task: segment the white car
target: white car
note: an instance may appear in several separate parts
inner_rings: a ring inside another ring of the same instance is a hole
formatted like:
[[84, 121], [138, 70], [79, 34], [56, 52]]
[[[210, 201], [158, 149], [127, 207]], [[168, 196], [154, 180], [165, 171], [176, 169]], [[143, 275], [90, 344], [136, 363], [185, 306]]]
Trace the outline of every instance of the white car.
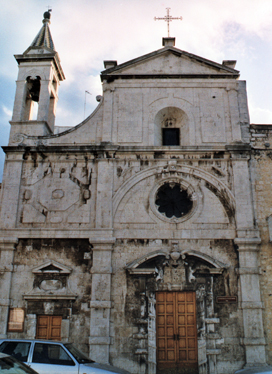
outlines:
[[26, 365], [19, 361], [13, 357], [2, 353], [0, 353], [0, 373], [3, 374], [38, 374], [38, 373]]
[[264, 373], [268, 374], [272, 374], [272, 368], [269, 366], [265, 366], [267, 367], [251, 367], [239, 370], [234, 373], [237, 374], [260, 374]]
[[110, 365], [97, 363], [90, 359], [80, 351], [71, 343], [65, 343], [53, 341], [32, 340], [16, 339], [7, 339], [3, 340], [0, 340], [0, 352], [4, 353], [13, 357], [29, 366], [40, 374], [108, 374], [113, 373], [126, 374], [130, 374], [128, 371], [114, 367]]

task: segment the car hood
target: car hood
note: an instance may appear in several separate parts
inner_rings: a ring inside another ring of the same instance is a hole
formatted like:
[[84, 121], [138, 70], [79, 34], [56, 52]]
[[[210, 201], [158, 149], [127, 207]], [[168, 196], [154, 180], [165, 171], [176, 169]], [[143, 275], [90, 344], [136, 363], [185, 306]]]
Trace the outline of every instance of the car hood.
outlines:
[[257, 374], [261, 373], [272, 374], [272, 367], [268, 366], [264, 367], [254, 367], [250, 368], [250, 367], [236, 371], [235, 374]]
[[112, 365], [96, 363], [96, 362], [94, 363], [90, 363], [80, 364], [84, 366], [84, 367], [89, 366], [87, 367], [92, 367], [103, 370], [106, 370], [110, 372], [122, 374], [130, 374], [129, 372], [123, 369], [121, 369], [117, 367], [112, 366]]

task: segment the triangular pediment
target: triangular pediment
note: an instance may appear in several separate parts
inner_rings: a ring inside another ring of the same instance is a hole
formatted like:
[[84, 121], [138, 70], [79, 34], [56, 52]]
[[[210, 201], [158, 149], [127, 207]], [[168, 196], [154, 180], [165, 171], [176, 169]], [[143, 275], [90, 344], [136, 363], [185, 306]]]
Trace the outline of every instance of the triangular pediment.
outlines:
[[166, 47], [159, 50], [121, 64], [105, 70], [101, 73], [102, 79], [111, 76], [153, 76], [185, 76], [191, 77], [195, 76], [202, 76], [215, 75], [233, 78], [237, 78], [240, 72], [232, 68], [203, 58], [178, 49], [174, 47]]
[[36, 274], [43, 273], [66, 274], [70, 274], [72, 269], [59, 263], [53, 260], [49, 260], [41, 265], [32, 269], [32, 273]]

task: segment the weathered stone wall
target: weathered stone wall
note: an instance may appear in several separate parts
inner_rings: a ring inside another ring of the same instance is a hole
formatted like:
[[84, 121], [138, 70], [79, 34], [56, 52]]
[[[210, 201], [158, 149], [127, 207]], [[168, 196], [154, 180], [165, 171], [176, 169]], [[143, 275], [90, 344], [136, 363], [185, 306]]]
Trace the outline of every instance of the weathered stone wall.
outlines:
[[263, 304], [264, 326], [265, 335], [267, 343], [267, 349], [268, 363], [272, 365], [272, 295], [271, 290], [272, 268], [272, 228], [271, 224], [272, 208], [272, 158], [272, 125], [253, 125], [251, 128], [251, 142], [253, 147], [251, 164], [253, 189], [255, 198], [256, 218], [259, 227], [261, 239], [260, 252], [260, 280], [262, 299]]
[[91, 256], [91, 247], [88, 240], [58, 239], [59, 240], [49, 239], [21, 239], [17, 245], [14, 256], [14, 271], [12, 279], [12, 287], [10, 297], [12, 301], [10, 307], [16, 307], [25, 308], [26, 318], [26, 322], [24, 328], [24, 333], [7, 333], [10, 338], [22, 337], [27, 338], [35, 338], [36, 330], [35, 321], [32, 321], [33, 315], [53, 315], [62, 316], [64, 323], [62, 327], [62, 338], [65, 340], [74, 341], [83, 351], [88, 352], [88, 338], [89, 334], [88, 327], [90, 323], [90, 312], [89, 303], [91, 292], [91, 278], [90, 269], [92, 265]]

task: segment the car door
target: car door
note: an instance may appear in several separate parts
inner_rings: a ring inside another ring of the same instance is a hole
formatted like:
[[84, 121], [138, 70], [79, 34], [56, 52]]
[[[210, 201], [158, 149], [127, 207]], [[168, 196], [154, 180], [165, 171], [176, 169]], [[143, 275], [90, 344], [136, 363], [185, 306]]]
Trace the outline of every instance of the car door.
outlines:
[[30, 365], [32, 369], [36, 370], [40, 374], [78, 374], [79, 365], [70, 355], [61, 344], [53, 343], [39, 342], [35, 342], [33, 351], [32, 358]]

